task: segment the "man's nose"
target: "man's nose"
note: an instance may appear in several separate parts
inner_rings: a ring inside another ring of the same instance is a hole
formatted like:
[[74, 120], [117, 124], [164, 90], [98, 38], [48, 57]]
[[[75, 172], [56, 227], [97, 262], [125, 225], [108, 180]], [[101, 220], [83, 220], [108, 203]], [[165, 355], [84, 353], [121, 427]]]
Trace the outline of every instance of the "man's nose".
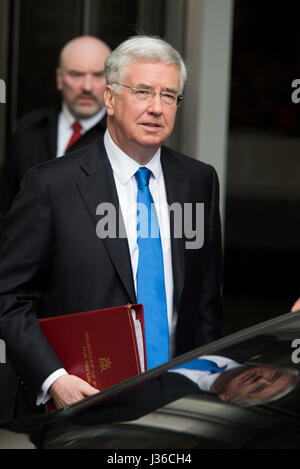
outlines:
[[160, 93], [155, 93], [151, 98], [149, 102], [148, 111], [153, 114], [158, 115], [160, 115], [162, 112], [162, 105]]
[[90, 92], [91, 90], [93, 85], [92, 81], [92, 77], [89, 75], [85, 75], [83, 83], [83, 89], [84, 91], [88, 91]]

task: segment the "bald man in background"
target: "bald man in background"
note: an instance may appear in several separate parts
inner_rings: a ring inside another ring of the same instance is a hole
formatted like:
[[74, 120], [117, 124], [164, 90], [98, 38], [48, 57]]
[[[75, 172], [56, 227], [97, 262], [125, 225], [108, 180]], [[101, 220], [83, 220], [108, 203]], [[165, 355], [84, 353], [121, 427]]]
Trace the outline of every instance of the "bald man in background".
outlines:
[[61, 51], [59, 58], [59, 65], [56, 71], [57, 88], [61, 93], [62, 99], [61, 108], [49, 107], [33, 111], [23, 117], [13, 138], [0, 174], [0, 249], [5, 239], [5, 215], [9, 210], [20, 186], [21, 179], [30, 168], [42, 162], [59, 157], [86, 145], [103, 135], [106, 128], [106, 114], [103, 97], [106, 84], [104, 74], [104, 61], [111, 51], [107, 44], [97, 38], [90, 36], [80, 36], [67, 43]]

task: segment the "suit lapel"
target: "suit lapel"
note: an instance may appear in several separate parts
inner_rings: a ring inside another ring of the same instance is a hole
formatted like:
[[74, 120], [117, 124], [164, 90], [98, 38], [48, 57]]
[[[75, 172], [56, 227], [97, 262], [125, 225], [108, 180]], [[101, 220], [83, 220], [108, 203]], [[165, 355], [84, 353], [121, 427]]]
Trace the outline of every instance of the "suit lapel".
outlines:
[[[175, 203], [179, 203], [183, 209], [185, 200], [187, 202], [188, 188], [188, 184], [182, 171], [177, 157], [170, 152], [166, 147], [162, 147], [161, 158], [162, 167], [164, 175], [167, 198], [169, 206]], [[174, 295], [175, 305], [179, 308], [184, 283], [185, 275], [184, 243], [183, 222], [181, 223], [182, 229], [182, 237], [174, 237], [175, 230], [174, 225], [174, 217], [170, 215], [170, 224], [171, 242], [174, 290]]]
[[[81, 170], [85, 173], [85, 177], [77, 183], [78, 190], [90, 215], [94, 222], [96, 231], [96, 226], [100, 219], [99, 215], [96, 214], [96, 209], [99, 204], [104, 202], [109, 204], [116, 209], [116, 225], [118, 231], [119, 219], [121, 219], [123, 233], [125, 233], [122, 217], [119, 217], [120, 211], [120, 207], [112, 171], [109, 161], [107, 157], [102, 139], [100, 144], [92, 145], [88, 148], [93, 149], [94, 153], [87, 164], [81, 165]], [[117, 237], [108, 237], [101, 240], [104, 244], [107, 252], [115, 268], [117, 273], [127, 292], [132, 303], [136, 303], [136, 297], [133, 279], [130, 256], [127, 239], [126, 237], [119, 237], [117, 232]]]

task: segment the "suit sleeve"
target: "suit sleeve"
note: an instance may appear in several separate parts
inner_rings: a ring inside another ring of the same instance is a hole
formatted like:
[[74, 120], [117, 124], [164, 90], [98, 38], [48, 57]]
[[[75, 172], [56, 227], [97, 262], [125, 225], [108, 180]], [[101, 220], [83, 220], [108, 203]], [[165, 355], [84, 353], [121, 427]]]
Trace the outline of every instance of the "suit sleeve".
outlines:
[[51, 207], [47, 191], [47, 187], [38, 169], [33, 169], [24, 177], [20, 191], [16, 198], [12, 208], [7, 217], [7, 240], [0, 253], [0, 336], [5, 342], [10, 359], [17, 373], [22, 379], [34, 392], [38, 392], [43, 381], [54, 371], [62, 366], [49, 345], [39, 326], [37, 318], [38, 305], [46, 288], [50, 270], [50, 264], [53, 246], [52, 222]]
[[221, 290], [223, 279], [223, 263], [222, 240], [220, 215], [219, 206], [219, 183], [217, 174], [214, 168], [211, 167], [211, 197], [208, 216], [207, 230], [205, 230], [204, 261], [202, 265], [202, 273], [200, 285], [200, 301], [202, 305], [201, 311], [203, 312], [202, 321], [202, 327], [205, 332], [205, 344], [218, 339], [222, 336], [223, 322], [222, 313]]

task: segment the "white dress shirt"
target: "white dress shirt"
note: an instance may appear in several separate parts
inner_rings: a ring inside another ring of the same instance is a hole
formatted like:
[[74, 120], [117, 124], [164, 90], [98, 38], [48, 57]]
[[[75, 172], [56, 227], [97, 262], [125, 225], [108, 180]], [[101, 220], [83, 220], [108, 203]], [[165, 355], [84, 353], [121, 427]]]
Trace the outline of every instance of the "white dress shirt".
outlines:
[[[138, 261], [137, 226], [137, 192], [138, 190], [135, 173], [142, 166], [123, 152], [113, 141], [107, 129], [104, 138], [105, 148], [112, 168], [121, 210], [125, 226], [131, 259], [132, 269], [136, 293], [136, 284]], [[162, 170], [160, 158], [160, 148], [146, 166], [152, 173], [149, 183], [149, 188], [153, 198], [158, 218], [160, 230], [163, 256], [168, 322], [169, 328], [170, 349], [169, 356], [172, 357], [174, 349], [174, 332], [176, 324], [176, 315], [174, 311], [173, 298], [173, 278], [171, 249], [170, 230], [169, 213], [166, 195], [165, 183]]]
[[[72, 125], [76, 120], [67, 107], [65, 103], [63, 103], [61, 112], [60, 113], [58, 119], [57, 144], [57, 149], [56, 158], [64, 155], [67, 148], [68, 143], [73, 133]], [[85, 133], [97, 124], [103, 118], [106, 113], [106, 109], [102, 108], [98, 113], [93, 116], [89, 118], [77, 120], [81, 125], [81, 131], [83, 135]]]

